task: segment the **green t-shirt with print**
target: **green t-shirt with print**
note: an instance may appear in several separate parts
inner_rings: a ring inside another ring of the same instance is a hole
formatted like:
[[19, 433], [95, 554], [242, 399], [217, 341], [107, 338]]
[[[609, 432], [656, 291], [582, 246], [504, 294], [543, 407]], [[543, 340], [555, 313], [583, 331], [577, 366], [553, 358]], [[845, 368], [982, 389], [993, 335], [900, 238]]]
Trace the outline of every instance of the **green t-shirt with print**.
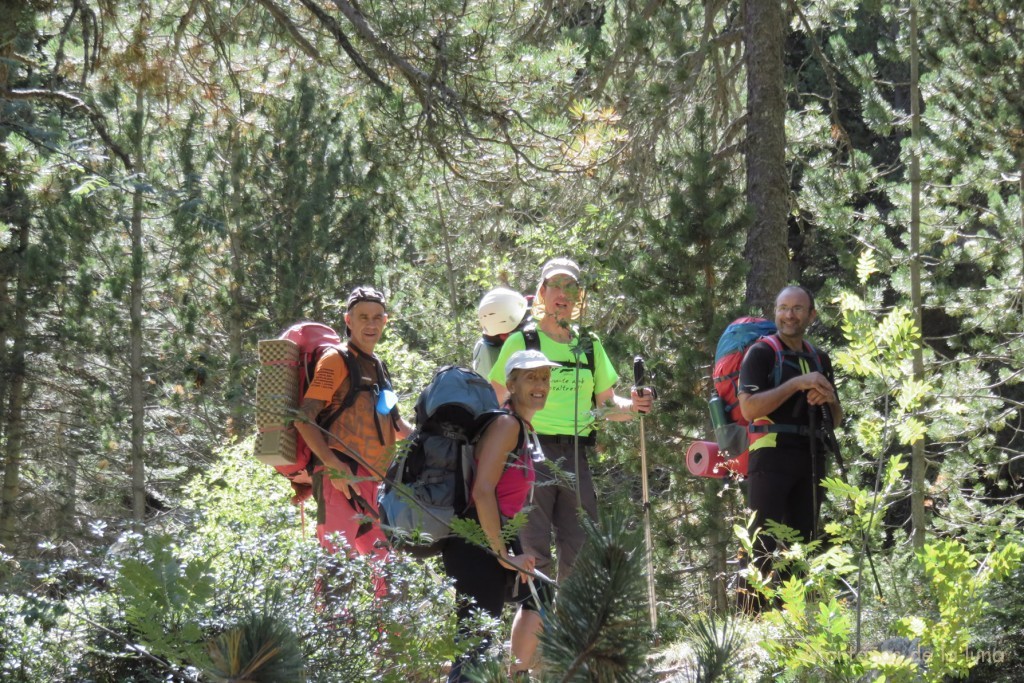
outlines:
[[[590, 353], [594, 364], [594, 372], [586, 368], [586, 354], [580, 355], [579, 385], [578, 402], [577, 397], [576, 358], [571, 350], [577, 345], [576, 330], [571, 343], [560, 343], [538, 329], [541, 350], [549, 360], [560, 363], [561, 367], [552, 367], [551, 388], [544, 409], [536, 413], [531, 423], [539, 435], [572, 435], [574, 427], [574, 410], [577, 414], [580, 436], [590, 435], [593, 418], [591, 412], [595, 396], [614, 386], [619, 378], [599, 339], [590, 332], [587, 336], [592, 341], [593, 349]], [[504, 366], [512, 354], [525, 348], [525, 339], [521, 331], [509, 336], [504, 343], [500, 353], [487, 379], [505, 385]]]

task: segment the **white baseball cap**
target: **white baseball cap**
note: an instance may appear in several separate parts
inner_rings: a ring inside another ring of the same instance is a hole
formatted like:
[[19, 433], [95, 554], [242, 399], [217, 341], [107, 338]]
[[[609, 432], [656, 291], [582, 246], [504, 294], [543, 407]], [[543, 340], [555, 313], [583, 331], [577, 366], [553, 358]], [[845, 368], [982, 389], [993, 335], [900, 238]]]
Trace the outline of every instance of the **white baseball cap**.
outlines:
[[520, 370], [533, 369], [543, 367], [560, 367], [560, 364], [549, 360], [541, 351], [532, 349], [526, 349], [515, 352], [510, 356], [505, 365], [505, 374], [507, 378], [513, 370]]
[[580, 269], [577, 263], [568, 258], [561, 257], [551, 259], [545, 263], [542, 269], [541, 284], [544, 284], [547, 280], [556, 275], [561, 274], [569, 276], [575, 281], [579, 282], [580, 273]]

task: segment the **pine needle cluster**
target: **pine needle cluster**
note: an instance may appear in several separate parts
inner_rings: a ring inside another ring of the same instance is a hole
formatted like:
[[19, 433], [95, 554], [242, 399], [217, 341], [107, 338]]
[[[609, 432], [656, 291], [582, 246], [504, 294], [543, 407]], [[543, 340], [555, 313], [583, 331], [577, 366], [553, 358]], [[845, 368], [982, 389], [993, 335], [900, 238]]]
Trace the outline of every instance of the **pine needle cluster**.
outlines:
[[612, 511], [597, 523], [584, 519], [587, 538], [574, 566], [573, 574], [560, 585], [553, 610], [545, 614], [545, 630], [541, 637], [544, 665], [542, 681], [634, 682], [653, 680], [647, 661], [652, 642], [648, 619], [643, 547], [641, 535], [629, 527], [623, 513]]

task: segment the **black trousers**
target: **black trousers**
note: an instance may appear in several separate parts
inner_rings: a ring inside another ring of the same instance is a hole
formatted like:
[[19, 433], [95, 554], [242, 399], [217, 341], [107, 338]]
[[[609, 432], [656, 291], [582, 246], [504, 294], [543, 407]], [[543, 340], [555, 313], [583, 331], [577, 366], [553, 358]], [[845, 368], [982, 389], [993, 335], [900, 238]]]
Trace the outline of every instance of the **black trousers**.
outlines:
[[506, 587], [512, 572], [500, 565], [497, 559], [479, 546], [456, 536], [448, 539], [442, 551], [442, 560], [446, 573], [455, 580], [457, 599], [458, 636], [460, 640], [475, 635], [482, 638], [479, 646], [454, 661], [448, 679], [449, 683], [454, 683], [465, 680], [462, 676], [462, 668], [465, 663], [479, 660], [490, 644], [493, 633], [472, 633], [467, 624], [471, 609], [479, 608], [495, 619], [501, 618], [506, 594]]
[[[748, 474], [748, 506], [756, 513], [751, 530], [761, 527], [770, 519], [799, 531], [804, 542], [811, 541], [815, 532], [821, 504], [826, 490], [820, 485], [824, 474], [820, 471], [812, 475], [809, 467], [805, 472], [796, 473], [790, 472], [761, 471]], [[759, 542], [769, 554], [777, 548], [776, 540], [762, 531], [759, 537]]]

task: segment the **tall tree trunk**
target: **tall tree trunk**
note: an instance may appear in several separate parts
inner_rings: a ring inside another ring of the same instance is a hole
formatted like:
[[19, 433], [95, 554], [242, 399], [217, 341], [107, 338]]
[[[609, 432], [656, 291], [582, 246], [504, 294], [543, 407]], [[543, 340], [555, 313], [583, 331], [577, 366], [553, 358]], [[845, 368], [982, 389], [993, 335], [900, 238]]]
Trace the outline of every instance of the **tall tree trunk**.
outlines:
[[1020, 244], [1021, 268], [1021, 273], [1019, 297], [1020, 303], [1021, 313], [1024, 314], [1024, 148], [1018, 152], [1021, 156], [1018, 162], [1018, 190], [1020, 234], [1022, 236]]
[[728, 568], [728, 548], [732, 539], [729, 530], [728, 516], [725, 503], [722, 497], [723, 480], [708, 477], [705, 481], [702, 509], [708, 520], [708, 577], [711, 594], [712, 607], [716, 614], [726, 614], [730, 609], [726, 580]]
[[745, 5], [744, 39], [747, 86], [746, 189], [748, 204], [752, 207], [754, 218], [748, 233], [744, 254], [749, 266], [745, 303], [748, 311], [770, 312], [775, 294], [788, 282], [787, 218], [789, 190], [785, 162], [785, 136], [784, 123], [786, 108], [784, 77], [783, 45], [785, 37], [785, 18], [782, 3], [778, 0], [746, 0]]
[[20, 490], [20, 474], [24, 429], [24, 410], [26, 365], [25, 360], [25, 346], [27, 331], [27, 274], [25, 260], [30, 234], [28, 216], [24, 215], [18, 225], [16, 256], [18, 260], [15, 273], [16, 283], [14, 322], [10, 337], [14, 339], [8, 365], [9, 379], [7, 385], [8, 399], [5, 422], [6, 438], [3, 487], [0, 496], [0, 544], [9, 548], [19, 524], [16, 507]]
[[242, 210], [242, 194], [241, 161], [233, 156], [245, 153], [236, 135], [231, 138], [232, 151], [231, 181], [232, 191], [231, 207], [232, 205], [234, 217], [226, 217], [225, 225], [235, 225], [229, 230], [231, 282], [229, 286], [230, 308], [228, 318], [229, 362], [228, 391], [230, 415], [230, 434], [242, 435], [246, 427], [246, 406], [243, 400], [244, 393], [242, 388], [244, 312], [242, 302], [242, 293], [245, 276], [241, 230]]
[[[914, 319], [918, 329], [922, 330], [922, 305], [920, 259], [920, 209], [921, 177], [918, 147], [920, 140], [920, 106], [918, 52], [918, 30], [916, 1], [910, 0], [910, 43], [911, 134], [912, 140], [910, 156], [911, 216], [910, 232], [911, 254], [910, 270], [911, 276], [911, 296]], [[923, 436], [912, 446], [911, 486], [912, 490], [911, 507], [914, 547], [919, 550], [924, 548], [927, 519], [924, 506], [926, 471], [925, 444]], [[913, 353], [913, 373], [915, 381], [924, 382], [923, 350], [919, 344]]]
[[[0, 405], [3, 409], [0, 419], [0, 433], [5, 439], [2, 488], [0, 492], [0, 545], [9, 547], [18, 526], [16, 507], [20, 489], [20, 470], [24, 430], [24, 409], [26, 372], [25, 351], [27, 331], [28, 281], [29, 274], [25, 264], [30, 240], [30, 213], [17, 162], [9, 159], [3, 145], [0, 144], [0, 225], [6, 224], [11, 233], [9, 243], [0, 252]], [[14, 58], [20, 30], [31, 31], [34, 8], [24, 2], [0, 0], [0, 75], [0, 93], [7, 92], [12, 78], [20, 77], [21, 63]], [[0, 143], [6, 140], [8, 133], [0, 127]], [[14, 300], [12, 305], [10, 288], [13, 284]]]
[[142, 300], [145, 258], [143, 247], [144, 176], [146, 167], [144, 161], [145, 100], [143, 87], [139, 84], [136, 91], [136, 107], [133, 117], [133, 140], [136, 174], [130, 226], [131, 252], [130, 323], [130, 393], [131, 415], [131, 464], [133, 517], [136, 529], [140, 534], [143, 530], [146, 506], [144, 425], [145, 421], [144, 388], [144, 373], [142, 365], [143, 333]]
[[[704, 484], [703, 508], [708, 520], [708, 583], [711, 593], [712, 607], [716, 614], [725, 614], [730, 610], [727, 586], [727, 571], [728, 547], [732, 541], [732, 537], [727, 519], [726, 505], [722, 495], [722, 481], [710, 477]], [[713, 374], [715, 352], [710, 336], [715, 319], [717, 275], [712, 258], [705, 258], [703, 275], [704, 283], [704, 291], [708, 293], [704, 300], [702, 319], [704, 332], [700, 337], [704, 357], [708, 359], [709, 377]], [[706, 254], [710, 253], [711, 245], [702, 242], [701, 251]], [[706, 421], [707, 433], [714, 434], [709, 417]], [[710, 394], [710, 387], [705, 387], [704, 396]]]
[[[62, 414], [55, 425], [57, 451], [65, 455], [63, 463], [62, 499], [58, 513], [58, 524], [60, 529], [69, 531], [74, 527], [77, 505], [77, 487], [80, 456], [79, 449], [74, 445], [69, 445], [66, 437], [67, 427], [64, 416]], [[77, 416], [72, 418], [73, 425], [79, 418]]]

